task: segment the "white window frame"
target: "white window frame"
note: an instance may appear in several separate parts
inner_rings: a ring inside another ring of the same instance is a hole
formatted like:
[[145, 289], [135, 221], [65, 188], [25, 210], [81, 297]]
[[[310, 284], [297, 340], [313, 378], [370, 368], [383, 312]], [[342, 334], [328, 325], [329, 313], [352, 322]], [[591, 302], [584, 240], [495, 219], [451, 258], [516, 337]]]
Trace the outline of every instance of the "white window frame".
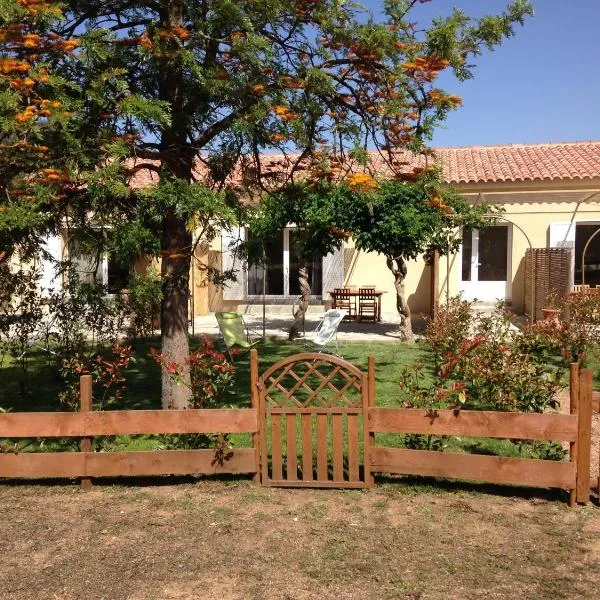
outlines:
[[[458, 289], [468, 299], [472, 296], [476, 297], [472, 290], [480, 284], [479, 290], [485, 292], [485, 282], [479, 282], [479, 229], [475, 228], [472, 233], [471, 275], [471, 279], [466, 281], [462, 279], [462, 269], [463, 247], [461, 242], [457, 255], [458, 263]], [[513, 249], [513, 228], [511, 222], [502, 223], [500, 222], [493, 225], [502, 226], [507, 227], [507, 270], [504, 294], [504, 298], [497, 298], [509, 301], [512, 299], [512, 289], [513, 271], [512, 267]], [[490, 302], [490, 299], [482, 299], [478, 298], [479, 301]]]
[[[284, 279], [283, 284], [284, 291], [283, 295], [275, 295], [269, 294], [265, 295], [265, 298], [278, 300], [287, 300], [299, 297], [299, 296], [290, 294], [289, 276], [290, 272], [290, 231], [296, 228], [296, 224], [288, 224], [283, 230], [283, 275]], [[247, 298], [250, 300], [255, 300], [262, 299], [262, 294], [247, 294]], [[310, 299], [313, 300], [318, 300], [322, 299], [322, 293], [318, 294], [311, 294]], [[248, 281], [246, 284], [246, 292], [248, 289]], [[323, 256], [320, 260], [323, 261]]]

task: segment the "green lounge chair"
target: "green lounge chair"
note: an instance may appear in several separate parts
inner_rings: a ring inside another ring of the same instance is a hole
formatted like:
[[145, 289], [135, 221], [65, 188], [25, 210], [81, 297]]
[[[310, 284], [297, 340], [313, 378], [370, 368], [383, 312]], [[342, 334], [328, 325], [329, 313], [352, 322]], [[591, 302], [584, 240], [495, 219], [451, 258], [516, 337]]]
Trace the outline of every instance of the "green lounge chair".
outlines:
[[248, 352], [258, 341], [251, 341], [247, 326], [241, 314], [234, 312], [216, 312], [215, 314], [219, 328], [231, 360], [233, 362], [232, 348], [237, 347]]

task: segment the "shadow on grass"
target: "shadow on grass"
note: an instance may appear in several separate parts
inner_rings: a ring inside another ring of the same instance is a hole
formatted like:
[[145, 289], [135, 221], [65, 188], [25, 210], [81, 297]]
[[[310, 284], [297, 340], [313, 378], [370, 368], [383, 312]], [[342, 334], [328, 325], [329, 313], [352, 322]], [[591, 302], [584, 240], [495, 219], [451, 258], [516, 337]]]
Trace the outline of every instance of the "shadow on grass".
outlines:
[[557, 489], [535, 488], [516, 485], [505, 485], [444, 479], [432, 477], [402, 476], [397, 477], [381, 475], [375, 477], [376, 483], [386, 485], [391, 489], [396, 488], [404, 494], [409, 495], [414, 495], [422, 493], [455, 493], [484, 494], [510, 498], [517, 498], [531, 500], [536, 499], [557, 502], [568, 502], [569, 494], [565, 490]]

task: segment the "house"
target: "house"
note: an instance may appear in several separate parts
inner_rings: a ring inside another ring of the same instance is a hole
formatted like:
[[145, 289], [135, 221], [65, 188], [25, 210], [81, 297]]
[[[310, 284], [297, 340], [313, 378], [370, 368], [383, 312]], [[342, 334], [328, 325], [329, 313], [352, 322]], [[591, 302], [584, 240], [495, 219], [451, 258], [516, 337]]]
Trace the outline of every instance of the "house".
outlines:
[[[600, 141], [443, 148], [435, 149], [435, 156], [441, 164], [444, 181], [455, 186], [472, 202], [484, 201], [503, 210], [496, 224], [484, 230], [462, 231], [463, 242], [458, 253], [439, 259], [438, 294], [441, 298], [461, 294], [468, 299], [491, 303], [499, 299], [507, 301], [517, 313], [523, 312], [526, 302], [526, 251], [530, 248], [567, 248], [571, 250], [567, 285], [582, 284], [581, 256], [586, 242], [600, 226]], [[350, 238], [341, 251], [317, 261], [312, 270], [313, 289], [317, 291], [314, 301], [327, 300], [327, 290], [344, 285], [374, 285], [383, 291], [382, 313], [395, 313], [395, 294], [392, 277], [382, 256], [356, 251]], [[272, 304], [288, 303], [298, 296], [297, 271], [293, 252], [294, 226], [285, 230], [268, 250], [269, 260], [266, 274], [267, 302]], [[201, 314], [227, 308], [248, 310], [252, 303], [262, 303], [262, 268], [240, 269], [238, 280], [223, 290], [207, 285], [194, 291], [199, 297], [196, 302]], [[429, 313], [431, 309], [431, 268], [420, 258], [409, 263], [406, 284], [407, 296], [413, 313]], [[591, 243], [586, 253], [585, 282], [592, 285], [600, 284], [600, 234]], [[243, 232], [224, 232], [219, 244], [212, 248], [211, 259], [229, 268], [233, 263], [228, 248], [234, 237], [244, 236]], [[385, 176], [385, 166], [373, 162], [378, 175]], [[413, 164], [420, 164], [413, 156]]]
[[[582, 272], [581, 260], [584, 246], [600, 225], [600, 141], [576, 142], [442, 148], [435, 149], [435, 156], [441, 165], [444, 181], [455, 186], [472, 202], [486, 202], [504, 209], [495, 225], [480, 231], [462, 231], [463, 242], [457, 254], [440, 258], [438, 277], [432, 278], [431, 267], [422, 259], [409, 262], [406, 284], [407, 296], [413, 313], [430, 313], [432, 298], [432, 281], [437, 281], [437, 293], [441, 299], [461, 293], [465, 298], [492, 303], [499, 299], [506, 300], [516, 312], [523, 312], [526, 304], [526, 251], [530, 248], [569, 248], [570, 252], [566, 285], [582, 284], [582, 273], [586, 284], [600, 285], [600, 235], [593, 239], [586, 253], [585, 268]], [[203, 271], [196, 267], [191, 274], [191, 307], [195, 316], [225, 309], [248, 311], [255, 305], [262, 305], [263, 283], [263, 267], [238, 265], [230, 247], [249, 233], [243, 229], [224, 232], [210, 247], [198, 250], [201, 260], [221, 269], [238, 268], [238, 279], [223, 289], [207, 282]], [[321, 305], [327, 298], [327, 290], [345, 285], [373, 285], [383, 291], [382, 310], [383, 314], [395, 312], [395, 294], [392, 277], [382, 256], [356, 251], [350, 238], [339, 251], [314, 262], [311, 271], [314, 304]], [[297, 277], [298, 267], [294, 257], [295, 229], [291, 224], [267, 249], [267, 264], [264, 278], [267, 304], [278, 306], [292, 304], [299, 294]], [[104, 256], [95, 276], [114, 293], [127, 284], [122, 266]], [[265, 156], [264, 173], [275, 175], [282, 169], [281, 157]], [[64, 255], [63, 240], [58, 236], [47, 241], [47, 250], [57, 259]], [[373, 155], [372, 168], [378, 176], [385, 177], [388, 168]], [[54, 270], [49, 262], [44, 271], [42, 286], [51, 287]], [[149, 171], [147, 176], [140, 175], [137, 185], [152, 185], [154, 175]], [[422, 158], [407, 154], [403, 159], [412, 167], [421, 164]]]

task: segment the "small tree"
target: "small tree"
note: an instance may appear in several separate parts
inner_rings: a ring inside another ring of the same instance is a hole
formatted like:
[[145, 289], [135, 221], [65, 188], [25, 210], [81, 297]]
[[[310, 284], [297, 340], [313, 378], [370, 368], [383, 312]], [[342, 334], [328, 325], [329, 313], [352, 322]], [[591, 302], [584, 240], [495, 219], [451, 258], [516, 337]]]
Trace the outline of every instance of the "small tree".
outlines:
[[376, 190], [369, 192], [348, 188], [346, 193], [357, 198], [357, 208], [347, 214], [347, 228], [352, 232], [358, 249], [385, 255], [387, 267], [394, 276], [397, 309], [402, 318], [402, 330], [407, 341], [413, 341], [410, 307], [406, 299], [405, 286], [408, 260], [415, 259], [421, 254], [434, 250], [444, 254], [454, 251], [459, 247], [461, 227], [479, 227], [487, 222], [485, 216], [491, 208], [484, 204], [470, 205], [451, 189], [442, 186], [435, 171], [431, 171], [424, 174], [415, 182], [390, 180], [379, 183]]
[[289, 340], [297, 336], [307, 310], [311, 294], [320, 292], [311, 289], [310, 270], [312, 264], [340, 247], [345, 236], [343, 231], [335, 226], [337, 215], [336, 200], [340, 197], [335, 192], [335, 188], [325, 180], [314, 184], [307, 182], [289, 185], [280, 190], [264, 197], [250, 224], [252, 236], [248, 246], [250, 261], [261, 262], [263, 244], [265, 240], [280, 234], [281, 230], [290, 224], [295, 224], [295, 249], [299, 267], [299, 275], [300, 301], [289, 330]]

